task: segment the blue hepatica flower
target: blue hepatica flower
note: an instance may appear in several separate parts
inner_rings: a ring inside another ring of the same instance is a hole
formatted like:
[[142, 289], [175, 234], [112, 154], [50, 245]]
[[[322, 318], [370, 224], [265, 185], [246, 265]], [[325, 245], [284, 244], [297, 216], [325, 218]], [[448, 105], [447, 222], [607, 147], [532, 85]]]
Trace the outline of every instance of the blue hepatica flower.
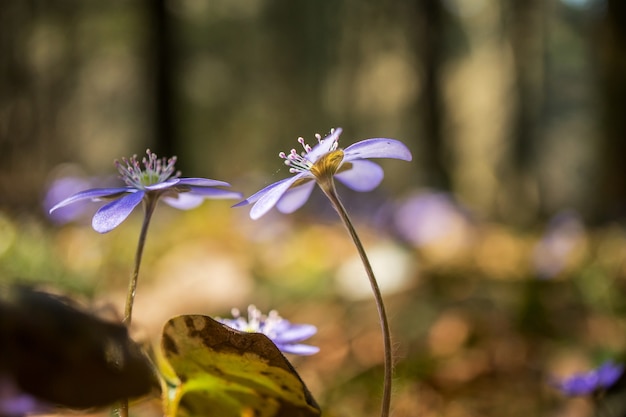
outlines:
[[217, 321], [239, 331], [246, 332], [261, 333], [267, 336], [282, 352], [300, 355], [310, 355], [319, 352], [319, 347], [308, 345], [298, 343], [314, 335], [318, 331], [315, 326], [307, 324], [292, 324], [288, 320], [284, 319], [274, 310], [270, 311], [268, 315], [264, 315], [253, 305], [248, 306], [248, 319], [243, 318], [237, 308], [232, 310], [233, 319], [216, 318]]
[[591, 394], [599, 390], [610, 388], [620, 377], [624, 371], [624, 365], [615, 363], [611, 361], [607, 361], [597, 368], [587, 372], [575, 374], [569, 377], [560, 380], [554, 381], [554, 385], [565, 394], [569, 396], [579, 396]]
[[73, 195], [63, 200], [50, 209], [50, 213], [60, 208], [85, 200], [102, 201], [112, 201], [100, 208], [95, 214], [92, 220], [92, 226], [98, 233], [105, 233], [111, 231], [125, 220], [139, 203], [145, 200], [162, 200], [167, 204], [176, 208], [185, 210], [197, 207], [207, 198], [242, 198], [240, 193], [220, 188], [231, 186], [226, 182], [202, 178], [180, 178], [180, 172], [175, 171], [176, 157], [160, 159], [148, 149], [147, 156], [141, 161], [143, 168], [136, 155], [129, 159], [124, 158], [120, 161], [115, 161], [122, 180], [126, 183], [126, 187], [98, 188], [86, 190]]
[[282, 152], [279, 155], [290, 168], [290, 172], [296, 175], [271, 184], [235, 206], [236, 207], [255, 203], [250, 212], [251, 219], [258, 219], [275, 206], [281, 213], [291, 213], [300, 208], [308, 199], [317, 181], [328, 175], [332, 175], [345, 185], [353, 190], [362, 192], [371, 191], [380, 184], [384, 176], [383, 169], [377, 164], [367, 159], [372, 158], [392, 158], [410, 161], [412, 156], [408, 148], [401, 142], [393, 139], [381, 138], [367, 139], [353, 144], [344, 149], [338, 148], [338, 141], [342, 128], [332, 129], [330, 134], [324, 138], [316, 134], [318, 144], [313, 147], [306, 144], [303, 138], [298, 138], [298, 142], [302, 145], [304, 151], [299, 153], [293, 148], [289, 154]]

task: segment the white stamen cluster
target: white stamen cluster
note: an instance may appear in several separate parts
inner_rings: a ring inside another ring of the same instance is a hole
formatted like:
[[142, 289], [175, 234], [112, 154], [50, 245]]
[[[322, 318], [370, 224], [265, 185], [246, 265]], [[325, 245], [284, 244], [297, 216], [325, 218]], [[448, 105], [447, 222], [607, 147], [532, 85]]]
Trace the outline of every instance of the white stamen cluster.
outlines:
[[180, 176], [180, 172], [175, 171], [175, 164], [177, 159], [175, 156], [168, 159], [164, 158], [159, 159], [156, 154], [152, 153], [149, 149], [146, 151], [147, 157], [142, 158], [143, 169], [135, 155], [129, 159], [123, 158], [121, 162], [116, 160], [115, 163], [120, 174], [122, 180], [128, 185], [135, 188], [142, 189], [147, 186], [164, 182], [168, 179]]
[[233, 320], [227, 320], [227, 324], [241, 331], [250, 332], [263, 333], [271, 339], [277, 335], [276, 330], [278, 324], [284, 320], [278, 313], [276, 310], [272, 310], [266, 315], [262, 314], [262, 312], [253, 305], [248, 306], [248, 319], [243, 318], [239, 310], [235, 308], [232, 309]]
[[[305, 151], [298, 153], [296, 149], [291, 149], [290, 153], [280, 152], [279, 157], [285, 160], [284, 163], [290, 167], [289, 172], [292, 173], [296, 173], [309, 171], [316, 161], [306, 157], [313, 149], [310, 145], [306, 144], [303, 137], [299, 137], [298, 141]], [[322, 136], [319, 134], [314, 134], [319, 144], [323, 142]], [[335, 141], [330, 150], [331, 151], [336, 149], [338, 145], [337, 141]], [[334, 129], [332, 129], [331, 134], [333, 133]]]
[[290, 154], [285, 154], [285, 152], [280, 152], [279, 157], [285, 160], [284, 163], [290, 167], [289, 172], [294, 173], [308, 171], [313, 165], [313, 161], [311, 161], [305, 156], [313, 149], [307, 144], [306, 144], [303, 138], [299, 136], [298, 141], [303, 147], [304, 151], [299, 154], [295, 149], [291, 149]]

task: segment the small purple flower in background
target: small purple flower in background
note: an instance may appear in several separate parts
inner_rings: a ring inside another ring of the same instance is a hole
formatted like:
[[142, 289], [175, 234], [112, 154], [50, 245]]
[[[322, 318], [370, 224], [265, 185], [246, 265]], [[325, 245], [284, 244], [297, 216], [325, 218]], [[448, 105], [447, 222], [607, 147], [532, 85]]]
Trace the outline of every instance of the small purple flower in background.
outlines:
[[448, 242], [457, 235], [461, 234], [465, 235], [469, 226], [467, 215], [448, 193], [428, 191], [410, 197], [400, 204], [393, 217], [395, 229], [402, 238], [418, 247], [424, 246], [444, 240]]
[[79, 174], [67, 174], [58, 177], [51, 181], [46, 192], [43, 203], [43, 208], [51, 221], [58, 224], [64, 224], [69, 222], [78, 221], [91, 217], [97, 206], [90, 200], [83, 200], [74, 204], [56, 209], [52, 212], [49, 211], [59, 202], [83, 190], [92, 188], [118, 186], [119, 180], [112, 178], [86, 177]]
[[147, 156], [142, 159], [143, 168], [136, 155], [129, 159], [124, 158], [115, 162], [122, 180], [126, 183], [126, 187], [96, 188], [76, 193], [60, 202], [50, 209], [50, 214], [65, 206], [87, 200], [98, 201], [112, 201], [100, 208], [95, 214], [92, 220], [92, 226], [98, 233], [105, 233], [111, 231], [125, 220], [139, 203], [147, 199], [155, 200], [160, 199], [170, 206], [184, 210], [197, 207], [207, 198], [242, 198], [240, 193], [215, 187], [227, 187], [231, 185], [222, 181], [200, 178], [180, 178], [180, 172], [175, 171], [176, 157], [160, 159], [148, 149]]
[[44, 198], [43, 206], [52, 221], [59, 224], [64, 224], [81, 218], [89, 210], [90, 201], [85, 200], [77, 204], [71, 206], [60, 208], [54, 211], [50, 211], [59, 201], [88, 188], [93, 187], [89, 179], [75, 176], [66, 176], [54, 180], [50, 185]]
[[0, 374], [0, 416], [5, 417], [19, 417], [34, 413], [39, 413], [52, 411], [52, 406], [44, 403], [29, 394], [22, 392], [15, 382], [10, 377]]
[[317, 353], [320, 349], [317, 347], [298, 343], [314, 335], [318, 331], [315, 326], [307, 324], [292, 324], [288, 320], [284, 319], [274, 310], [270, 311], [267, 315], [263, 315], [253, 304], [248, 307], [248, 319], [241, 317], [239, 310], [234, 308], [232, 311], [233, 319], [216, 318], [217, 321], [239, 331], [246, 332], [261, 333], [267, 336], [282, 352], [300, 355], [309, 355]]
[[585, 228], [579, 216], [574, 212], [567, 211], [559, 214], [552, 218], [548, 224], [547, 229], [544, 235], [534, 248], [533, 257], [533, 261], [534, 267], [538, 274], [542, 278], [551, 278], [556, 276], [568, 267], [568, 265], [576, 255], [576, 248], [580, 249], [585, 239]]
[[303, 138], [298, 138], [298, 142], [302, 145], [304, 151], [299, 153], [293, 148], [289, 154], [282, 152], [279, 155], [290, 168], [289, 171], [295, 175], [272, 184], [259, 191], [245, 200], [235, 205], [236, 207], [255, 203], [250, 212], [251, 219], [258, 219], [275, 206], [281, 213], [291, 213], [300, 208], [308, 199], [320, 175], [327, 174], [330, 168], [334, 171], [330, 173], [346, 186], [356, 191], [364, 192], [373, 190], [380, 184], [384, 176], [383, 169], [377, 164], [366, 159], [371, 158], [392, 158], [410, 161], [412, 156], [409, 150], [403, 143], [393, 139], [381, 138], [374, 138], [361, 141], [348, 146], [345, 150], [338, 148], [338, 141], [342, 128], [332, 129], [330, 134], [322, 139], [320, 135], [315, 135], [319, 143], [313, 147], [306, 144]]
[[597, 368], [583, 373], [579, 373], [563, 379], [554, 381], [553, 384], [566, 395], [571, 396], [580, 396], [590, 394], [596, 391], [610, 388], [620, 377], [624, 371], [624, 365], [620, 364], [616, 364], [611, 361], [607, 361]]

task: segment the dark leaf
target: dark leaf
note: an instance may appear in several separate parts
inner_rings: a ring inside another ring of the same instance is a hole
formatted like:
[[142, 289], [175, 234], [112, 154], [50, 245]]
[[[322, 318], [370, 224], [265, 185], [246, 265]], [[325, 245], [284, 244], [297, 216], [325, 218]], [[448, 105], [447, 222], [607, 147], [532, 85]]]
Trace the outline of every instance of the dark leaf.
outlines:
[[14, 380], [23, 391], [49, 403], [72, 408], [84, 408], [108, 405], [120, 399], [138, 397], [149, 393], [158, 383], [153, 367], [138, 345], [129, 338], [127, 330], [123, 325], [105, 321], [80, 309], [61, 297], [22, 286], [0, 286], [0, 374], [5, 374]]

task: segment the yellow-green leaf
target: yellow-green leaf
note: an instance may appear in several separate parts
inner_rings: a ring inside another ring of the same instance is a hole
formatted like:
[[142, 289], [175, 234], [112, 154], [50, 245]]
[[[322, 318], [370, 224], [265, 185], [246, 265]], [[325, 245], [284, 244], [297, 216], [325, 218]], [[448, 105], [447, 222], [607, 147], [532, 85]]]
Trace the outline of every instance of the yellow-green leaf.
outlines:
[[208, 416], [231, 417], [314, 417], [320, 415], [320, 409], [295, 370], [270, 339], [259, 333], [245, 333], [234, 330], [204, 315], [183, 315], [171, 319], [165, 324], [162, 341], [162, 353], [169, 366], [168, 375], [173, 370], [177, 378], [170, 378], [164, 393], [165, 414], [169, 417], [204, 417]]

